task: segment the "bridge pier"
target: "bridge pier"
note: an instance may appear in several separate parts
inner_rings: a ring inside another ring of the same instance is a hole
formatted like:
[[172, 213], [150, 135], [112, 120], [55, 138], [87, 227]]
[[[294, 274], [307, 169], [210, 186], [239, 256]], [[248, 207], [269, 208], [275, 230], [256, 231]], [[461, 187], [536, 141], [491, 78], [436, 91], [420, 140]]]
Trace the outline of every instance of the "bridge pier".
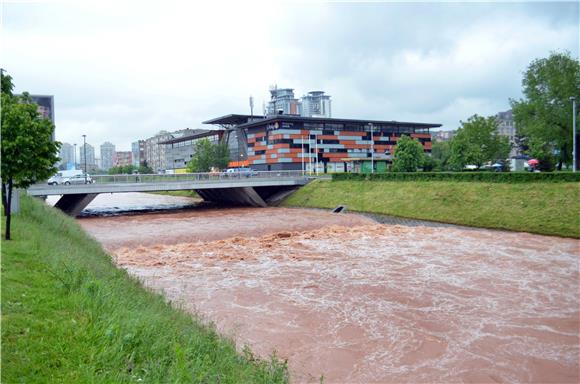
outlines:
[[196, 191], [204, 200], [216, 202], [221, 202], [238, 205], [248, 205], [256, 207], [265, 207], [268, 205], [261, 196], [251, 187], [239, 187], [235, 188], [221, 188], [197, 190]]
[[56, 208], [58, 208], [67, 214], [74, 217], [79, 215], [84, 208], [99, 194], [97, 193], [88, 193], [84, 194], [67, 194], [62, 196], [55, 205]]

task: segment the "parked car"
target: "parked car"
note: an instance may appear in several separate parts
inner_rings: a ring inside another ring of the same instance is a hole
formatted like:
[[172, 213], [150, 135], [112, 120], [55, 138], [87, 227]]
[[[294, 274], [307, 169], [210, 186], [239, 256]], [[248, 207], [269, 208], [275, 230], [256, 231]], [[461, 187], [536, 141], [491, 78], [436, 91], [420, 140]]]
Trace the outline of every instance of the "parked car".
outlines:
[[64, 178], [63, 180], [64, 180], [62, 184], [68, 185], [75, 184], [91, 184], [95, 182], [90, 176], [89, 174], [86, 174], [86, 178], [84, 174], [82, 175], [75, 175], [68, 178]]
[[225, 171], [222, 175], [226, 177], [239, 177], [243, 176], [246, 177], [257, 176], [258, 174], [256, 171], [250, 168], [230, 168]]

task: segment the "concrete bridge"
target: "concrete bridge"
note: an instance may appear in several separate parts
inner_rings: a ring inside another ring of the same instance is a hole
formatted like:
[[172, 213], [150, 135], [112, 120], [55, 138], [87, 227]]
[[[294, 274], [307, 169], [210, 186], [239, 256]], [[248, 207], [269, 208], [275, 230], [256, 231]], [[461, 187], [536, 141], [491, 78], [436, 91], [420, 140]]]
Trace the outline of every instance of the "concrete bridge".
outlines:
[[51, 195], [62, 195], [55, 206], [71, 216], [76, 216], [100, 193], [152, 192], [159, 191], [193, 190], [205, 200], [221, 203], [262, 207], [275, 204], [296, 189], [308, 183], [309, 179], [302, 171], [269, 171], [271, 172], [234, 173], [204, 173], [153, 175], [102, 175], [92, 176], [94, 184], [58, 185], [37, 184], [30, 187], [26, 192], [32, 196], [45, 197]]

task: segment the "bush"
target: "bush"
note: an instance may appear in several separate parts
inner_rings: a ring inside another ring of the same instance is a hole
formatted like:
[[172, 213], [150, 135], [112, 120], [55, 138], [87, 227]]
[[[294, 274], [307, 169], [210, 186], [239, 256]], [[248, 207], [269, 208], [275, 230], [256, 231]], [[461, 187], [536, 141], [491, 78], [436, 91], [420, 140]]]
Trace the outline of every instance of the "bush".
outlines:
[[337, 173], [332, 175], [332, 180], [358, 180], [387, 181], [449, 181], [472, 182], [522, 183], [533, 182], [580, 182], [580, 173], [553, 173], [549, 172], [543, 173], [517, 172], [509, 173], [487, 172], [401, 172], [397, 173], [368, 174], [354, 173]]

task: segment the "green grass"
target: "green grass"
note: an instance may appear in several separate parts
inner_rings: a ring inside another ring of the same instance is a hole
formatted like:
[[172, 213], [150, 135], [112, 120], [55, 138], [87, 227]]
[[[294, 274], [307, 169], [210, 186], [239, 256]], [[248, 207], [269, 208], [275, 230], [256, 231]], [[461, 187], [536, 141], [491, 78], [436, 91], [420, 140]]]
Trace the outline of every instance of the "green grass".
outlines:
[[2, 241], [2, 357], [1, 381], [5, 383], [36, 382], [73, 383], [126, 383], [133, 382], [156, 383], [160, 382], [175, 383], [266, 383], [287, 382], [287, 367], [273, 356], [270, 361], [256, 360], [248, 349], [238, 354], [232, 341], [219, 336], [211, 326], [204, 326], [194, 317], [166, 303], [162, 297], [145, 289], [122, 270], [115, 268], [108, 256], [97, 242], [89, 238], [72, 219], [31, 198], [23, 197], [21, 201], [21, 211], [13, 220], [13, 241]]
[[297, 191], [282, 203], [286, 206], [333, 208], [340, 204], [347, 205], [349, 210], [382, 214], [480, 227], [503, 229], [580, 238], [580, 183], [523, 183], [519, 184], [472, 182], [434, 181], [350, 181], [315, 181]]

